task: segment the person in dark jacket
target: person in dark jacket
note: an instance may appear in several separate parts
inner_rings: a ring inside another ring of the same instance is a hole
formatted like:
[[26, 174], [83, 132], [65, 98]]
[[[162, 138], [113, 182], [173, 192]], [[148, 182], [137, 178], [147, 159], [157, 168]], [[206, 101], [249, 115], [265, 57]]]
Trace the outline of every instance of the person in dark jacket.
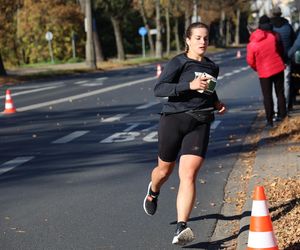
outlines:
[[218, 113], [223, 114], [226, 109], [219, 99], [214, 88], [219, 71], [218, 66], [212, 61], [204, 55], [207, 49], [209, 36], [208, 26], [200, 22], [190, 24], [186, 31], [186, 52], [176, 56], [168, 62], [157, 82], [154, 89], [155, 95], [159, 97], [168, 97], [168, 102], [164, 103], [162, 110], [159, 124], [158, 139], [158, 165], [153, 169], [143, 205], [146, 214], [152, 215], [156, 212], [157, 208], [158, 195], [162, 186], [167, 180], [174, 168], [178, 154], [181, 153], [179, 164], [179, 178], [180, 182], [177, 197], [177, 226], [172, 244], [184, 245], [190, 242], [194, 239], [194, 235], [190, 227], [186, 225], [195, 202], [196, 192], [196, 181], [199, 170], [203, 163], [208, 146], [210, 130], [210, 124], [213, 120], [213, 111], [218, 109]]
[[289, 49], [288, 54], [288, 56], [291, 61], [291, 77], [290, 92], [290, 96], [288, 106], [289, 110], [292, 110], [296, 100], [297, 91], [299, 91], [300, 87], [300, 32], [298, 32], [296, 39], [293, 44], [293, 46]]
[[251, 33], [250, 37], [250, 41], [247, 46], [247, 57], [246, 55], [247, 62], [251, 68], [255, 70], [258, 74], [262, 91], [266, 116], [268, 127], [273, 127], [273, 118], [274, 114], [272, 92], [272, 87], [274, 83], [276, 94], [278, 99], [279, 117], [283, 119], [286, 115], [286, 104], [284, 94], [284, 72], [285, 66], [280, 54], [281, 48], [276, 34], [272, 32], [272, 25], [269, 18], [264, 14], [259, 20], [259, 24], [258, 29]]
[[[289, 50], [292, 46], [295, 39], [295, 33], [291, 25], [290, 25], [288, 20], [281, 16], [282, 14], [281, 9], [279, 6], [275, 6], [272, 11], [273, 17], [271, 18], [271, 22], [273, 25], [273, 31], [274, 31], [279, 34], [283, 47], [283, 59], [286, 66], [285, 70], [284, 71], [284, 91], [286, 100], [286, 104], [288, 108], [288, 104], [290, 101], [290, 91], [291, 69], [291, 62], [288, 56], [288, 52]], [[278, 107], [276, 95], [275, 91], [273, 88], [274, 109], [277, 114], [278, 108]], [[280, 120], [280, 116], [276, 119]]]

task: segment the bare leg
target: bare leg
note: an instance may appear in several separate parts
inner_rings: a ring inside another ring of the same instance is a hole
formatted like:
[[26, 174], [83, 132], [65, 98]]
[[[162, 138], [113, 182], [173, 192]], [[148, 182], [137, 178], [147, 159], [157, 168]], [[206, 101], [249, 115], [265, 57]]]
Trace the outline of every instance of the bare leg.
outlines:
[[154, 192], [158, 192], [163, 184], [165, 183], [172, 172], [174, 168], [175, 164], [175, 160], [174, 162], [166, 162], [162, 160], [158, 157], [158, 166], [155, 167], [152, 172], [151, 179], [152, 183], [151, 190]]
[[177, 221], [187, 222], [188, 220], [194, 204], [196, 195], [196, 178], [199, 170], [204, 160], [202, 157], [193, 155], [182, 155], [180, 159], [179, 168], [179, 173], [180, 183], [177, 198]]

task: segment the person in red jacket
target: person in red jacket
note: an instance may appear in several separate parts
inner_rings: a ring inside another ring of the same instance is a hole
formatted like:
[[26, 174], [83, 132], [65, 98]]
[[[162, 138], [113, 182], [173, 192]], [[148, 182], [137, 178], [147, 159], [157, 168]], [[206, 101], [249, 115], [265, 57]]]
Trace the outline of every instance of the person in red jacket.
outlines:
[[272, 25], [269, 18], [264, 14], [259, 20], [259, 24], [258, 29], [251, 33], [250, 37], [250, 41], [247, 46], [247, 62], [251, 68], [257, 72], [259, 78], [262, 91], [267, 122], [267, 127], [273, 127], [273, 119], [274, 113], [272, 93], [272, 85], [274, 84], [275, 89], [278, 100], [278, 116], [282, 119], [287, 115], [286, 106], [286, 102], [284, 94], [284, 73], [285, 65], [281, 57], [282, 49], [280, 45], [280, 40], [272, 30]]

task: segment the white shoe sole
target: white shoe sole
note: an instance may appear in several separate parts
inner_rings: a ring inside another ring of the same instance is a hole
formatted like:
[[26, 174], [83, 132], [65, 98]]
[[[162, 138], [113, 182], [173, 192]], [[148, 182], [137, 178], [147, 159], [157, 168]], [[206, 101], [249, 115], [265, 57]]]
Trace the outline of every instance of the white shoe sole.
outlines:
[[172, 244], [179, 245], [183, 246], [191, 242], [195, 239], [195, 237], [192, 231], [188, 226], [187, 228], [182, 231], [179, 235], [175, 236], [174, 237], [172, 243]]
[[148, 186], [147, 192], [143, 203], [143, 207], [146, 214], [150, 216], [154, 216], [153, 215], [148, 213], [145, 205], [146, 203], [147, 198], [149, 194], [150, 189], [152, 184], [152, 182], [150, 182]]

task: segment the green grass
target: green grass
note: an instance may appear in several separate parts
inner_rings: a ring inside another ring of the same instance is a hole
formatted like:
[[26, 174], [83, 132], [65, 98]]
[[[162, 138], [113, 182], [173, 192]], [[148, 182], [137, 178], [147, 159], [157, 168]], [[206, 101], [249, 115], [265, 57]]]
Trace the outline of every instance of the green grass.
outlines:
[[[0, 77], [0, 85], [6, 85], [9, 83], [18, 83], [31, 80], [38, 79], [50, 78], [58, 76], [67, 75], [78, 74], [82, 73], [93, 72], [101, 70], [107, 70], [135, 66], [152, 63], [157, 63], [161, 62], [166, 61], [173, 57], [178, 53], [172, 51], [169, 56], [165, 56], [161, 59], [157, 58], [148, 56], [144, 58], [140, 55], [128, 55], [126, 60], [122, 61], [115, 59], [110, 59], [104, 62], [98, 63], [97, 70], [93, 70], [89, 69], [83, 63], [82, 65], [83, 60], [78, 58], [74, 59], [70, 59], [67, 63], [63, 63], [60, 61], [55, 61], [55, 63], [47, 62], [39, 62], [41, 63], [23, 65], [16, 69], [27, 71], [27, 74], [11, 75], [4, 77]], [[210, 53], [221, 51], [225, 50], [223, 49], [213, 47], [209, 47], [207, 52]], [[34, 69], [35, 72], [28, 72], [28, 69]], [[74, 68], [71, 67], [74, 62]], [[77, 64], [79, 61], [81, 64]], [[38, 71], [39, 68], [42, 71]]]

